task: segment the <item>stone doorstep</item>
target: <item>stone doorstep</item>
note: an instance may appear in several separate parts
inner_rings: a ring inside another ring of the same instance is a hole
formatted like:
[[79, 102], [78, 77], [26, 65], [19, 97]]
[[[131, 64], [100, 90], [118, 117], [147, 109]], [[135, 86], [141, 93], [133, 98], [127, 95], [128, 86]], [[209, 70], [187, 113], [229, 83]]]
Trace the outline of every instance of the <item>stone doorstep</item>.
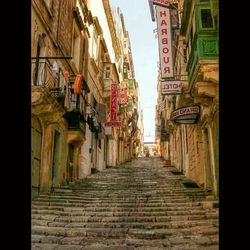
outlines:
[[212, 201], [202, 201], [200, 202], [202, 207], [206, 209], [211, 209], [220, 207], [219, 206], [219, 202], [217, 201], [210, 200]]
[[68, 188], [64, 187], [66, 188], [61, 188], [63, 187], [59, 188], [55, 188], [53, 192], [54, 193], [72, 193], [72, 189]]
[[60, 245], [56, 244], [49, 244], [45, 243], [47, 244], [38, 243], [34, 243], [33, 245], [32, 243], [31, 250], [55, 250], [56, 247]]

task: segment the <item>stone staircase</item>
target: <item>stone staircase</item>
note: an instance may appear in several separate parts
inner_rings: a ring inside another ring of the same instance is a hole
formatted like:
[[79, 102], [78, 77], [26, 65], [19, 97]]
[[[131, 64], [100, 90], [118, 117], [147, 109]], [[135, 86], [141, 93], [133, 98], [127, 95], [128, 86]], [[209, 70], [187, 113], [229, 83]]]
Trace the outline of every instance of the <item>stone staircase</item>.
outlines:
[[53, 194], [43, 194], [32, 201], [32, 249], [66, 249], [108, 250], [143, 249], [167, 249], [176, 250], [201, 249], [218, 250], [218, 208], [212, 204], [217, 204], [211, 197], [210, 192], [200, 188], [186, 188], [182, 183], [187, 180], [182, 174], [176, 175], [172, 173], [175, 168], [167, 165], [161, 158], [139, 158], [123, 165], [118, 168], [109, 168], [100, 173], [92, 175], [76, 185], [55, 189]]

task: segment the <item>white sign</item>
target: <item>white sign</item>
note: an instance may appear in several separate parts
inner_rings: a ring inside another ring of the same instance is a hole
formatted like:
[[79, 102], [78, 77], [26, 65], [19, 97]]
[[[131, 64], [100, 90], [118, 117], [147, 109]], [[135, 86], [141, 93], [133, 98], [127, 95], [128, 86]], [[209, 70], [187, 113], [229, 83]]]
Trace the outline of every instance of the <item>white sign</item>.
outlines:
[[158, 42], [159, 52], [160, 62], [161, 74], [161, 78], [166, 78], [173, 77], [173, 72], [172, 51], [172, 45], [171, 30], [170, 13], [170, 9], [159, 6], [156, 6], [157, 22]]
[[168, 0], [151, 0], [154, 5], [157, 5], [165, 7], [169, 7], [170, 4]]
[[176, 123], [189, 124], [193, 124], [197, 122], [200, 113], [200, 109], [199, 105], [193, 105], [195, 106], [183, 107], [172, 112], [171, 116], [171, 120], [172, 120]]
[[162, 85], [162, 93], [163, 95], [176, 94], [181, 94], [182, 92], [182, 82], [180, 81], [165, 81], [161, 83]]

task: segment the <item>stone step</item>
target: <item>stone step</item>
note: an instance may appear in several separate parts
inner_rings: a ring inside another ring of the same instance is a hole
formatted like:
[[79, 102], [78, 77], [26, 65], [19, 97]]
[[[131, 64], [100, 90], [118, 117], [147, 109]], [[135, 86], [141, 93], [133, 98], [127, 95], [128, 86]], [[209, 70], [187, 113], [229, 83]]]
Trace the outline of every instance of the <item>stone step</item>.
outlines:
[[209, 214], [218, 216], [218, 212], [217, 210], [213, 210], [209, 213], [205, 210], [198, 209], [196, 210], [188, 210], [178, 211], [158, 212], [133, 212], [129, 211], [125, 212], [98, 212], [84, 211], [84, 209], [81, 209], [77, 211], [63, 211], [53, 210], [41, 209], [43, 210], [37, 209], [32, 209], [32, 214], [54, 215], [67, 216], [85, 216], [104, 217], [121, 216], [119, 217], [132, 216], [141, 217], [145, 216], [150, 217], [167, 216], [188, 215], [204, 215]]
[[42, 200], [56, 200], [54, 199], [62, 200], [66, 200], [79, 201], [83, 200], [90, 201], [98, 201], [96, 200], [108, 201], [110, 200], [119, 202], [120, 201], [135, 201], [133, 200], [143, 201], [160, 202], [166, 200], [188, 200], [186, 199], [190, 198], [185, 195], [178, 196], [172, 195], [170, 195], [162, 197], [157, 197], [144, 194], [146, 195], [138, 197], [134, 196], [110, 196], [112, 197], [107, 196], [101, 197], [97, 197], [79, 196], [57, 196], [53, 195], [49, 196], [39, 196], [33, 201]]
[[[196, 206], [183, 206], [155, 207], [92, 207], [84, 207], [84, 208], [80, 206], [79, 207], [73, 206], [52, 206], [36, 205], [32, 204], [32, 209], [39, 209], [44, 210], [44, 209], [48, 210], [59, 211], [68, 211], [95, 212], [143, 212], [141, 213], [148, 212], [158, 212], [179, 211], [188, 211], [193, 209], [198, 210], [196, 209], [204, 211], [203, 207], [198, 205]], [[214, 211], [210, 209], [209, 209], [208, 211]]]
[[[89, 249], [102, 250], [109, 249], [118, 250], [129, 249], [158, 250], [163, 249], [167, 250], [204, 249], [218, 249], [218, 227], [219, 223], [218, 204], [214, 201], [210, 191], [202, 188], [187, 188], [182, 184], [190, 180], [182, 175], [175, 175], [170, 171], [177, 170], [173, 167], [163, 167], [167, 163], [157, 158], [148, 159], [136, 160], [115, 168], [110, 168], [96, 174], [87, 177], [83, 180], [64, 187], [57, 188], [53, 194], [43, 194], [32, 200], [32, 249]], [[135, 165], [135, 161], [140, 164]]]
[[40, 249], [47, 250], [52, 250], [50, 249], [57, 250], [119, 250], [134, 250], [134, 247], [130, 246], [122, 245], [115, 245], [109, 246], [105, 244], [97, 243], [93, 243], [87, 246], [73, 245], [67, 245], [49, 244], [40, 243], [36, 243], [32, 245], [32, 249], [30, 250], [42, 250]]
[[117, 228], [101, 227], [97, 228], [83, 227], [75, 228], [77, 227], [68, 227], [42, 226], [35, 226], [35, 224], [32, 228], [32, 235], [37, 235], [36, 238], [39, 236], [51, 236], [59, 238], [64, 237], [97, 237], [122, 238], [120, 237], [143, 239], [160, 239], [169, 238], [170, 236], [174, 237], [182, 235], [183, 237], [198, 236], [206, 236], [211, 238], [211, 243], [215, 245], [218, 240], [215, 235], [218, 234], [218, 229], [210, 226], [198, 226], [200, 231], [197, 231], [197, 226], [184, 227], [180, 228], [171, 228], [153, 229], [131, 228]]
[[84, 201], [89, 201], [87, 202], [94, 201], [99, 201], [106, 202], [104, 201], [121, 202], [132, 202], [136, 201], [147, 202], [153, 202], [158, 203], [156, 202], [171, 201], [185, 201], [189, 200], [189, 197], [185, 196], [179, 197], [166, 197], [162, 198], [158, 197], [159, 198], [147, 196], [146, 195], [143, 197], [134, 198], [128, 197], [122, 197], [118, 198], [112, 197], [114, 198], [109, 197], [101, 198], [96, 197], [90, 198], [86, 197], [63, 197], [65, 196], [57, 197], [52, 197], [54, 196], [46, 197], [38, 197], [33, 201], [65, 201], [63, 200], [75, 202]]
[[210, 226], [216, 229], [216, 225], [217, 221], [212, 219], [202, 220], [177, 221], [157, 222], [148, 222], [142, 221], [144, 222], [115, 222], [109, 221], [111, 222], [106, 221], [94, 222], [88, 222], [81, 219], [73, 222], [69, 220], [68, 221], [64, 220], [64, 221], [58, 219], [57, 221], [42, 220], [38, 219], [32, 219], [32, 226], [36, 226], [59, 227], [66, 227], [71, 229], [74, 228], [101, 228], [99, 227], [106, 228], [118, 228], [141, 229], [173, 229], [188, 228], [198, 226]]
[[193, 202], [187, 201], [179, 202], [181, 201], [175, 202], [171, 202], [153, 203], [135, 203], [137, 202], [130, 203], [126, 202], [122, 203], [102, 202], [96, 203], [97, 204], [92, 204], [88, 202], [68, 202], [59, 201], [61, 202], [47, 201], [37, 201], [37, 200], [32, 202], [33, 205], [50, 206], [60, 206], [64, 207], [68, 206], [77, 207], [81, 206], [85, 208], [92, 207], [95, 205], [95, 207], [134, 207], [134, 206], [147, 208], [148, 207], [155, 208], [155, 207], [159, 208], [172, 207], [181, 207], [179, 206], [186, 207], [192, 207], [201, 206], [200, 202]]
[[152, 216], [141, 216], [143, 217], [128, 216], [124, 217], [120, 216], [105, 216], [107, 217], [99, 216], [100, 217], [94, 216], [96, 217], [90, 216], [66, 216], [50, 215], [32, 214], [32, 221], [35, 220], [44, 220], [52, 222], [52, 221], [59, 222], [105, 222], [103, 223], [110, 222], [114, 223], [133, 222], [159, 222], [180, 221], [190, 221], [201, 220], [218, 219], [218, 215], [188, 215], [168, 216], [160, 216], [156, 217]]

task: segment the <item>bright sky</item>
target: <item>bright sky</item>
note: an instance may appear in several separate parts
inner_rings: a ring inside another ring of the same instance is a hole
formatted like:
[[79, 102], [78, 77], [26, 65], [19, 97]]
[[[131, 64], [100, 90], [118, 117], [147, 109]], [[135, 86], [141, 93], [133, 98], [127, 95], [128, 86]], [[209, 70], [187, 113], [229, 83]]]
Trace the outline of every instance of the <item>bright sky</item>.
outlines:
[[159, 61], [158, 46], [158, 41], [155, 37], [154, 29], [156, 29], [156, 22], [152, 22], [148, 2], [148, 0], [110, 0], [110, 4], [113, 6], [120, 7], [121, 11], [123, 14], [126, 28], [129, 33], [130, 37], [133, 60], [134, 63], [135, 77], [139, 85], [140, 93], [140, 103], [143, 110], [144, 122], [144, 141], [154, 141], [155, 131], [155, 107], [157, 99], [157, 62]]

